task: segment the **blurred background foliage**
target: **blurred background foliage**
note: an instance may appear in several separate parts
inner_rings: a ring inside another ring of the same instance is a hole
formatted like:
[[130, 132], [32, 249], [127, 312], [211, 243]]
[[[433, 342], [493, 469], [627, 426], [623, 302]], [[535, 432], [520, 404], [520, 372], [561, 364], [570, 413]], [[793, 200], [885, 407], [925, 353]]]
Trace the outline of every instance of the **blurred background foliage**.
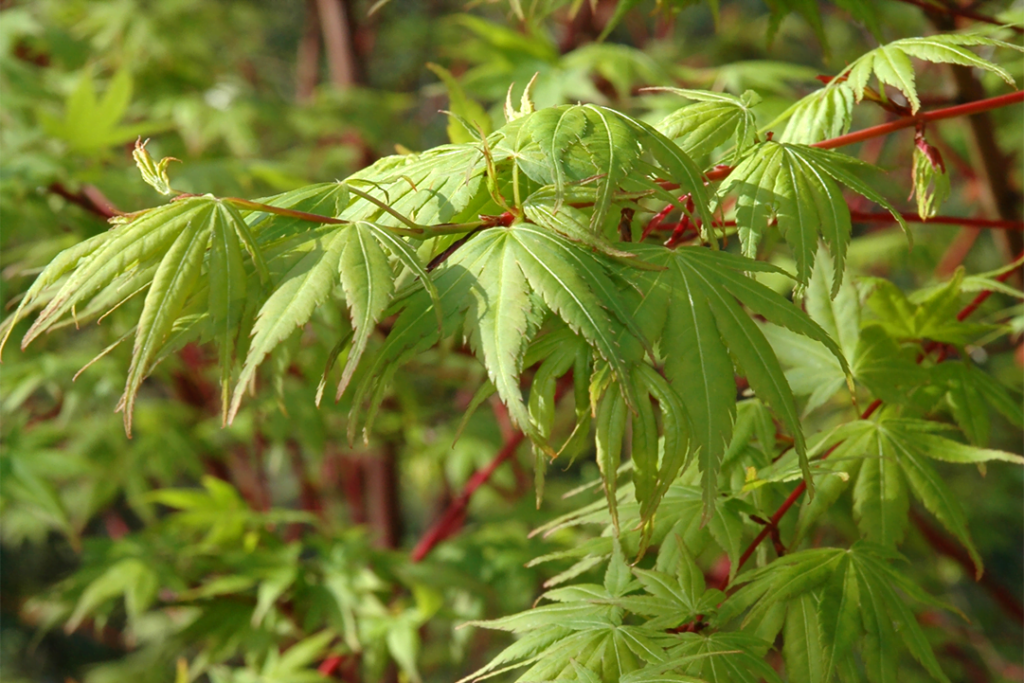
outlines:
[[[313, 393], [344, 311], [324, 310], [272, 360], [276, 370], [230, 428], [221, 428], [214, 352], [191, 345], [164, 360], [140, 396], [132, 440], [114, 413], [129, 350], [117, 347], [72, 381], [75, 373], [130, 329], [132, 317], [113, 313], [99, 324], [52, 335], [25, 352], [8, 348], [2, 371], [0, 479], [0, 675], [6, 681], [208, 681], [452, 680], [485, 663], [507, 640], [457, 624], [526, 609], [563, 562], [526, 566], [537, 556], [575, 546], [593, 532], [582, 527], [531, 538], [530, 529], [599, 495], [593, 487], [568, 500], [563, 495], [598, 477], [590, 458], [551, 472], [540, 511], [533, 506], [532, 458], [525, 447], [470, 500], [463, 529], [418, 563], [408, 551], [508, 437], [510, 425], [501, 405], [488, 403], [471, 417], [453, 447], [459, 421], [485, 376], [479, 363], [456, 347], [421, 354], [397, 379], [368, 446], [352, 449], [345, 444], [344, 405], [314, 408]], [[148, 136], [152, 154], [185, 160], [171, 168], [176, 187], [189, 192], [256, 197], [343, 177], [396, 149], [421, 150], [446, 142], [448, 96], [472, 99], [495, 127], [510, 83], [520, 89], [536, 74], [535, 101], [539, 107], [577, 101], [603, 103], [655, 121], [679, 106], [679, 98], [639, 88], [668, 85], [760, 94], [761, 125], [878, 42], [929, 31], [928, 19], [914, 3], [879, 3], [877, 23], [858, 24], [839, 3], [822, 5], [821, 26], [750, 0], [718, 3], [640, 3], [599, 43], [617, 3], [530, 3], [392, 0], [370, 15], [371, 2], [332, 0], [34, 0], [0, 4], [0, 268], [0, 301], [15, 303], [36, 272], [60, 250], [109, 228], [104, 218], [158, 203], [131, 163], [132, 143]], [[920, 583], [973, 615], [970, 625], [950, 623], [939, 652], [966, 681], [1021, 680], [1021, 627], [918, 528], [905, 548]], [[851, 274], [883, 276], [909, 289], [949, 276], [951, 258], [975, 273], [1000, 267], [1011, 248], [1000, 235], [969, 236], [952, 226], [916, 227], [913, 250], [893, 228], [858, 224], [850, 254]], [[977, 476], [949, 468], [949, 483], [969, 504], [972, 528], [991, 577], [1019, 603], [1023, 578], [1020, 469], [1004, 469], [976, 496]], [[938, 125], [935, 139], [961, 179], [942, 212], [967, 216], [995, 197], [976, 181], [977, 153], [962, 120]], [[893, 171], [889, 197], [910, 195], [909, 136], [864, 145], [860, 156]], [[1003, 151], [1017, 150], [1004, 166], [1006, 187], [1021, 187], [1019, 111], [993, 111]], [[1021, 383], [1019, 336], [980, 351], [989, 370], [1019, 391]], [[929, 65], [919, 77], [929, 103], [955, 102], [959, 96], [943, 66]], [[1022, 434], [1009, 423], [993, 417], [992, 445], [1019, 453]], [[991, 2], [986, 11], [1020, 21], [1021, 4]], [[1019, 55], [995, 53], [994, 58], [1024, 81]], [[858, 108], [854, 128], [882, 121], [883, 111]], [[821, 533], [842, 536], [852, 523], [838, 514]], [[767, 244], [764, 252], [781, 265], [790, 262], [784, 244]], [[993, 296], [983, 312], [993, 318], [1013, 301]], [[712, 574], [721, 564], [711, 555], [701, 560]], [[957, 257], [951, 246], [977, 240]]]

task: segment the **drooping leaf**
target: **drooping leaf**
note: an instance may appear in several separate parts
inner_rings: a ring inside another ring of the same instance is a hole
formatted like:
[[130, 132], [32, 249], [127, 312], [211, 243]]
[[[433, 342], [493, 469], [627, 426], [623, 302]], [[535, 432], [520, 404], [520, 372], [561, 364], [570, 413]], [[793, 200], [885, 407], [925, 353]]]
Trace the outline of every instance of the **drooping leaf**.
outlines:
[[942, 204], [949, 196], [951, 190], [950, 183], [950, 178], [936, 149], [922, 140], [914, 149], [912, 171], [913, 195], [916, 199], [917, 213], [924, 219], [930, 218], [937, 215]]
[[[893, 568], [870, 553], [861, 553], [853, 556], [859, 576], [859, 594], [867, 598], [868, 604], [863, 611], [868, 616], [873, 609], [875, 622], [879, 625], [879, 640], [892, 626], [914, 658], [918, 660], [935, 680], [945, 683], [949, 683], [949, 679], [938, 662], [930, 645], [919, 625], [917, 619], [893, 588]], [[888, 617], [892, 625], [888, 629], [880, 623]], [[879, 643], [879, 650], [884, 651], [888, 646]], [[871, 628], [867, 628], [869, 641], [872, 635]], [[883, 604], [885, 612], [879, 609]]]
[[868, 449], [853, 491], [854, 499], [854, 510], [863, 538], [887, 547], [893, 547], [902, 541], [908, 521], [909, 501], [906, 483], [895, 454], [886, 440], [876, 438], [867, 444]]
[[792, 250], [797, 264], [797, 279], [802, 284], [808, 283], [820, 236], [828, 246], [834, 261], [833, 292], [837, 292], [842, 280], [846, 252], [851, 232], [850, 214], [840, 189], [841, 183], [888, 209], [905, 228], [903, 220], [891, 205], [859, 177], [872, 169], [868, 165], [835, 152], [786, 143], [766, 142], [755, 147], [753, 152], [736, 167], [719, 189], [720, 197], [735, 191], [738, 195], [736, 215], [744, 255], [753, 257], [764, 234], [773, 219]]
[[[337, 266], [346, 302], [350, 312], [353, 329], [352, 343], [339, 385], [339, 393], [347, 386], [365, 350], [367, 341], [375, 326], [390, 303], [394, 290], [394, 275], [386, 254], [379, 241], [379, 235], [388, 231], [360, 221], [339, 232], [339, 259]], [[327, 264], [333, 261], [331, 256]]]
[[657, 494], [658, 482], [659, 436], [657, 420], [653, 407], [647, 398], [645, 388], [641, 374], [637, 373], [629, 378], [633, 385], [633, 392], [637, 399], [633, 415], [630, 420], [632, 435], [631, 443], [632, 449], [630, 456], [633, 464], [633, 480], [636, 498], [640, 505], [640, 521], [643, 526], [649, 521], [660, 501]]
[[783, 653], [789, 680], [795, 683], [808, 683], [823, 682], [827, 680], [826, 655], [822, 648], [822, 629], [819, 619], [819, 601], [815, 596], [806, 593], [789, 602], [785, 624]]
[[620, 392], [611, 391], [605, 393], [597, 407], [595, 441], [598, 467], [601, 473], [607, 502], [614, 528], [617, 533], [620, 529], [617, 505], [617, 490], [618, 472], [621, 460], [622, 442], [626, 426], [627, 408]]
[[517, 262], [516, 244], [507, 230], [491, 230], [477, 237], [489, 252], [483, 257], [489, 260], [489, 266], [482, 269], [470, 288], [471, 300], [466, 316], [466, 331], [471, 343], [481, 356], [489, 377], [503, 401], [508, 407], [512, 421], [538, 444], [548, 449], [550, 456], [554, 454], [528, 413], [519, 386], [524, 353], [540, 322], [539, 312], [535, 311], [526, 277]]
[[[441, 337], [453, 334], [471, 301], [470, 288], [482, 269], [489, 265], [487, 257], [491, 250], [492, 242], [473, 239], [459, 249], [432, 274], [435, 296], [426, 288], [417, 289], [397, 302], [396, 307], [402, 309], [381, 348], [370, 361], [365, 374], [355, 387], [349, 419], [349, 438], [353, 439], [358, 425], [357, 417], [366, 399], [370, 395], [370, 402], [363, 433], [368, 435], [378, 404], [383, 398], [393, 375], [412, 355], [435, 344]], [[440, 308], [442, 324], [439, 330], [436, 308]]]
[[[558, 380], [577, 365], [578, 358], [582, 355], [592, 355], [593, 351], [582, 339], [573, 335], [567, 327], [545, 335], [532, 344], [523, 361], [523, 365], [534, 363], [534, 355], [546, 355], [534, 375], [528, 402], [529, 418], [532, 423], [527, 429], [538, 431], [540, 439], [534, 438], [536, 502], [539, 509], [543, 498], [545, 474], [551, 452], [547, 442], [552, 433], [556, 410], [555, 400]], [[590, 415], [588, 402], [577, 403], [577, 422], [574, 433], [582, 428], [589, 430]], [[558, 452], [558, 456], [570, 445], [568, 441]], [[581, 380], [574, 375], [574, 382]]]
[[[629, 375], [615, 341], [618, 324], [606, 313], [606, 308], [612, 307], [611, 296], [616, 290], [600, 262], [588, 252], [574, 247], [554, 234], [521, 222], [510, 231], [516, 245], [516, 259], [532, 288], [543, 299], [545, 304], [572, 328], [587, 339], [610, 366], [615, 377], [624, 378]], [[625, 387], [627, 402], [633, 393]], [[597, 293], [609, 296], [599, 299]]]
[[[43, 272], [29, 290], [19, 307], [20, 312], [30, 310], [47, 287], [57, 283], [61, 276], [71, 272], [63, 281], [31, 326], [22, 341], [23, 348], [82, 303], [101, 290], [135, 263], [148, 263], [151, 259], [159, 262], [181, 231], [202, 212], [209, 212], [209, 201], [199, 198], [184, 200], [148, 211], [137, 219], [71, 248], [56, 258]], [[22, 314], [16, 311], [15, 319]]]
[[234, 216], [220, 205], [213, 218], [209, 267], [209, 303], [210, 321], [218, 348], [219, 362], [221, 370], [221, 391], [222, 413], [226, 416], [228, 407], [231, 373], [234, 363], [234, 349], [246, 304], [248, 289], [241, 249], [233, 223]]
[[338, 272], [340, 255], [345, 245], [344, 232], [338, 231], [313, 237], [308, 252], [285, 275], [273, 293], [262, 306], [253, 329], [254, 337], [250, 344], [248, 354], [236, 385], [229, 412], [229, 422], [236, 415], [245, 392], [255, 375], [256, 370], [268, 353], [308, 321], [316, 307], [321, 304], [340, 281]]
[[[736, 397], [735, 385], [731, 378], [734, 358], [759, 397], [773, 408], [793, 432], [798, 453], [804, 453], [804, 444], [790, 390], [777, 359], [760, 330], [738, 303], [742, 302], [755, 313], [825, 345], [844, 367], [845, 361], [838, 346], [817, 325], [791, 303], [743, 274], [743, 270], [773, 270], [771, 266], [725, 253], [686, 247], [673, 250], [647, 245], [635, 245], [630, 250], [646, 262], [665, 267], [665, 271], [631, 271], [627, 276], [638, 284], [642, 299], [630, 306], [651, 321], [665, 320], [662, 329], [650, 328], [650, 333], [660, 340], [666, 357], [665, 371], [695, 427], [692, 438], [700, 449], [698, 462], [702, 472], [707, 514], [711, 513], [718, 490], [717, 475], [731, 433]], [[625, 296], [636, 297], [627, 290]]]
[[643, 391], [650, 394], [660, 408], [662, 427], [657, 449], [657, 468], [652, 503], [648, 504], [640, 498], [642, 520], [654, 514], [656, 507], [678, 475], [684, 470], [689, 462], [691, 453], [689, 441], [692, 429], [689, 416], [677, 391], [657, 372], [648, 365], [640, 363], [634, 365], [633, 372]]
[[898, 648], [899, 640], [887, 611], [884, 592], [872, 579], [872, 575], [865, 575], [857, 566], [858, 582], [858, 593], [861, 598], [861, 615], [864, 632], [864, 642], [861, 650], [869, 680], [873, 683], [896, 683], [898, 666], [899, 652]]
[[119, 407], [123, 412], [126, 432], [130, 435], [135, 401], [141, 383], [152, 367], [153, 360], [172, 330], [174, 323], [196, 285], [211, 235], [211, 225], [218, 207], [208, 203], [180, 233], [161, 260], [147, 294], [138, 325], [124, 393]]
[[818, 613], [821, 629], [821, 644], [824, 648], [825, 664], [823, 681], [827, 683], [834, 675], [839, 663], [846, 657], [861, 632], [860, 616], [861, 604], [857, 575], [849, 558], [843, 558], [822, 590]]

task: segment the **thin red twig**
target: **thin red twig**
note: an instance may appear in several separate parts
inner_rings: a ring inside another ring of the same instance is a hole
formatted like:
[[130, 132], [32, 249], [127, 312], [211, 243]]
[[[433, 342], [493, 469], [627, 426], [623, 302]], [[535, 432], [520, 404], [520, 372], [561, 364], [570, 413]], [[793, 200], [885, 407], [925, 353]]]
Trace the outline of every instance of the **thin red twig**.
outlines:
[[[915, 213], [905, 212], [898, 212], [901, 218], [908, 223], [928, 225], [957, 225], [972, 228], [978, 228], [1003, 230], [1013, 232], [1024, 232], [1024, 221], [962, 217], [941, 215], [928, 218], [924, 218]], [[894, 224], [897, 219], [890, 212], [868, 212], [850, 211], [851, 220], [856, 223]], [[663, 220], [654, 221], [663, 214], [668, 215], [674, 206], [670, 205], [650, 222], [654, 224], [652, 230], [659, 230]], [[738, 222], [734, 220], [715, 221], [714, 227], [735, 227]], [[775, 225], [774, 219], [770, 224]], [[645, 236], [648, 231], [645, 227]]]
[[[662, 223], [672, 210], [676, 208], [676, 204], [667, 204], [663, 209], [650, 219], [641, 234], [640, 241], [644, 241], [651, 233], [659, 229]], [[680, 197], [680, 201], [684, 201], [685, 196]]]
[[116, 216], [124, 214], [114, 206], [98, 188], [88, 184], [84, 184], [79, 192], [72, 192], [61, 183], [55, 181], [47, 188], [49, 192], [59, 195], [69, 202], [78, 206], [103, 219], [109, 219]]
[[[920, 123], [976, 114], [1014, 104], [1024, 102], [1024, 91], [1016, 92], [955, 106], [943, 108], [906, 117], [851, 133], [815, 143], [810, 146], [822, 149], [833, 149], [889, 134], [905, 128], [914, 127]], [[733, 166], [721, 165], [705, 173], [705, 178], [710, 182], [724, 179], [732, 172]], [[678, 189], [678, 183], [662, 182], [658, 184], [667, 190]]]
[[[469, 502], [474, 493], [487, 482], [500, 465], [514, 456], [516, 450], [526, 437], [521, 431], [516, 430], [506, 438], [501, 449], [487, 466], [478, 471], [468, 480], [459, 496], [452, 500], [441, 517], [421, 538], [411, 553], [411, 560], [418, 563], [438, 544], [458, 531], [464, 519]], [[559, 380], [556, 386], [554, 401], [558, 402], [571, 385], [572, 374], [568, 373]]]
[[[768, 537], [788, 511], [799, 499], [806, 490], [806, 482], [802, 481], [780, 506], [760, 532], [746, 549], [737, 564], [737, 572], [743, 566], [763, 540]], [[877, 398], [873, 403], [869, 405], [861, 415], [859, 419], [868, 419], [883, 402]], [[821, 459], [824, 460], [843, 443], [839, 442], [826, 451]], [[728, 584], [728, 580], [722, 588], [724, 590]]]
[[823, 149], [831, 149], [857, 143], [868, 139], [885, 135], [906, 128], [915, 126], [921, 123], [971, 115], [1014, 104], [1024, 102], [1024, 90], [960, 105], [953, 106], [902, 118], [858, 131], [812, 144], [811, 146]]
[[[958, 225], [968, 227], [996, 229], [1014, 231], [1024, 231], [1024, 221], [975, 218], [948, 216], [936, 216], [926, 219], [915, 213], [901, 213], [901, 217], [906, 221], [913, 223], [952, 225]], [[854, 222], [865, 223], [896, 223], [896, 218], [888, 212], [864, 212], [850, 211], [851, 218]]]
[[438, 544], [453, 534], [461, 525], [471, 498], [478, 488], [488, 481], [498, 467], [515, 454], [516, 450], [525, 438], [522, 432], [518, 431], [505, 441], [501, 449], [488, 465], [475, 473], [466, 484], [459, 496], [452, 501], [442, 516], [419, 541], [411, 554], [411, 561], [419, 562]]
[[[983, 290], [963, 309], [957, 314], [957, 320], [962, 321], [973, 312], [992, 294], [992, 290]], [[1013, 274], [1014, 270], [1009, 270], [995, 278], [999, 281], [1005, 281]]]

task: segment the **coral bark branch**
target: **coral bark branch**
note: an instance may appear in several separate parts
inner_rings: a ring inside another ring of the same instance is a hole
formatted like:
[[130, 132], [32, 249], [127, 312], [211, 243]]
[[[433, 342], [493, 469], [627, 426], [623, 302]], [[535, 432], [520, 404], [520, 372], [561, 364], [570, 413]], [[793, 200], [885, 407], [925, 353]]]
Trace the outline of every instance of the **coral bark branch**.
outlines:
[[48, 187], [49, 192], [53, 193], [103, 219], [108, 219], [123, 214], [105, 196], [99, 189], [92, 185], [85, 184], [80, 191], [76, 193], [71, 191], [61, 183], [55, 182]]
[[[918, 124], [963, 116], [968, 116], [1024, 102], [1024, 90], [971, 102], [966, 104], [943, 108], [910, 116], [903, 117], [893, 121], [832, 138], [810, 145], [822, 149], [832, 149], [858, 143], [870, 139], [890, 134], [899, 130], [914, 127]], [[727, 177], [732, 171], [734, 167], [722, 165], [715, 168], [705, 174], [706, 179], [710, 181], [718, 181]], [[661, 183], [665, 189], [676, 189], [677, 185], [670, 183]]]
[[[902, 218], [908, 222], [915, 223], [943, 225], [957, 225], [975, 228], [982, 228], [1013, 231], [1024, 231], [1024, 220], [1011, 220], [976, 218], [948, 216], [936, 216], [926, 219], [915, 213], [901, 213]], [[887, 212], [863, 212], [851, 211], [851, 218], [854, 222], [867, 223], [895, 223], [896, 220], [893, 215]]]
[[438, 544], [456, 532], [464, 519], [469, 502], [476, 490], [488, 481], [498, 467], [515, 454], [516, 450], [525, 438], [522, 432], [517, 431], [507, 439], [501, 449], [487, 466], [476, 472], [469, 480], [458, 497], [452, 501], [442, 516], [421, 539], [411, 553], [412, 562], [420, 562]]
[[[761, 543], [772, 534], [772, 529], [776, 529], [778, 524], [788, 511], [800, 498], [806, 490], [806, 482], [802, 481], [791, 493], [779, 507], [762, 530], [748, 546], [738, 561], [737, 571], [742, 567]], [[861, 415], [860, 419], [868, 419], [880, 406], [882, 401], [877, 399], [869, 405]], [[843, 442], [838, 442], [823, 454], [822, 460], [826, 459]]]
[[[478, 471], [468, 480], [460, 494], [449, 505], [441, 517], [421, 538], [411, 553], [411, 560], [418, 563], [437, 545], [458, 531], [464, 521], [468, 505], [474, 493], [489, 480], [500, 465], [514, 457], [516, 450], [525, 438], [523, 432], [516, 430], [506, 436], [503, 446], [489, 464]], [[556, 404], [571, 386], [572, 373], [570, 372], [562, 377], [557, 383], [554, 398]]]
[[857, 143], [869, 139], [889, 134], [905, 128], [915, 127], [918, 123], [935, 121], [962, 116], [972, 115], [998, 108], [1024, 102], [1024, 91], [1016, 92], [963, 104], [905, 117], [886, 123], [812, 144], [811, 146], [823, 149], [831, 149]]

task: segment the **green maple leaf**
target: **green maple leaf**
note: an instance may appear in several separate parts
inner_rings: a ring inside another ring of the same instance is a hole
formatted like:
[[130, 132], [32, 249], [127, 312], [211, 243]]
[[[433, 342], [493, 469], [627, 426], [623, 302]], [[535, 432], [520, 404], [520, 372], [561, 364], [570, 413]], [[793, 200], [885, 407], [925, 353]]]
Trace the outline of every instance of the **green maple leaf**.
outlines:
[[754, 143], [756, 136], [756, 121], [753, 109], [760, 101], [760, 97], [752, 91], [747, 91], [741, 98], [724, 93], [673, 88], [655, 88], [693, 100], [695, 104], [684, 107], [670, 114], [657, 124], [656, 128], [668, 138], [674, 140], [691, 158], [700, 159], [730, 139], [734, 139], [733, 154], [726, 160], [730, 162], [742, 157], [749, 146]]
[[[23, 346], [58, 325], [67, 314], [77, 318], [76, 307], [90, 301], [83, 313], [89, 317], [119, 306], [123, 301], [146, 290], [146, 296], [135, 332], [135, 340], [126, 386], [119, 407], [124, 413], [126, 430], [130, 435], [134, 403], [139, 387], [173, 337], [177, 326], [193, 294], [200, 294], [201, 271], [207, 270], [206, 296], [223, 360], [230, 354], [233, 338], [232, 326], [240, 319], [244, 289], [240, 245], [251, 243], [251, 236], [241, 215], [233, 206], [210, 197], [188, 198], [147, 212], [108, 232], [63, 252], [40, 274], [8, 324], [12, 323], [46, 302], [23, 339]], [[256, 252], [255, 267], [263, 265], [262, 257]], [[211, 240], [214, 248], [207, 263]]]
[[149, 122], [131, 125], [122, 125], [121, 121], [125, 116], [131, 101], [133, 87], [131, 73], [126, 69], [121, 69], [112, 77], [102, 98], [98, 98], [91, 68], [85, 68], [77, 85], [66, 101], [63, 120], [42, 112], [42, 124], [47, 133], [65, 141], [73, 151], [84, 154], [95, 154], [113, 146], [120, 145], [166, 127], [167, 124]]
[[877, 421], [861, 420], [843, 425], [830, 434], [815, 450], [822, 450], [842, 441], [829, 458], [858, 458], [848, 469], [856, 477], [853, 490], [855, 515], [864, 538], [884, 546], [893, 547], [901, 540], [906, 526], [910, 493], [914, 495], [968, 551], [980, 576], [983, 569], [981, 559], [970, 537], [963, 505], [944, 482], [929, 460], [968, 464], [981, 464], [996, 460], [1024, 465], [1024, 458], [1007, 452], [970, 446], [952, 440], [941, 435], [949, 426], [923, 420], [895, 417], [885, 410]]
[[910, 298], [887, 280], [873, 279], [874, 288], [867, 301], [870, 308], [878, 317], [878, 322], [891, 337], [900, 340], [932, 340], [955, 344], [967, 344], [982, 334], [992, 330], [991, 326], [959, 321], [957, 316], [961, 306], [960, 296], [964, 274], [960, 268], [944, 286], [914, 294]]
[[786, 126], [778, 137], [778, 141], [783, 143], [812, 144], [849, 133], [855, 101], [855, 94], [852, 88], [843, 82], [814, 91], [800, 100], [765, 127], [772, 130], [786, 120]]
[[782, 627], [787, 643], [782, 650], [790, 680], [802, 683], [831, 681], [858, 641], [871, 681], [895, 680], [900, 644], [938, 681], [948, 682], [917, 620], [896, 588], [915, 601], [931, 606], [956, 611], [952, 607], [928, 595], [893, 567], [893, 562], [903, 559], [897, 553], [865, 541], [859, 541], [850, 549], [826, 548], [790, 553], [761, 568], [742, 573], [734, 584], [743, 586], [725, 601], [713, 623], [724, 625], [744, 614], [744, 625], [759, 624], [780, 607], [786, 608], [784, 618], [772, 622], [770, 635]]
[[862, 96], [872, 73], [881, 85], [891, 85], [902, 93], [910, 103], [912, 113], [916, 114], [921, 105], [917, 92], [911, 57], [934, 63], [956, 64], [994, 73], [1011, 86], [1016, 86], [1013, 77], [1003, 68], [978, 56], [966, 48], [979, 45], [1024, 50], [1019, 46], [977, 35], [961, 34], [946, 34], [932, 36], [901, 39], [870, 51], [845, 68], [833, 83], [844, 77], [859, 102]]
[[[928, 373], [917, 364], [915, 350], [902, 347], [879, 326], [874, 324], [861, 328], [862, 311], [857, 290], [850, 282], [844, 282], [835, 296], [831, 295], [829, 282], [832, 278], [832, 264], [822, 248], [818, 254], [804, 300], [808, 314], [831, 338], [836, 340], [855, 380], [869, 389], [874, 396], [890, 403], [905, 403], [908, 395], [928, 380]], [[804, 411], [805, 415], [824, 404], [847, 385], [847, 378], [842, 365], [833, 353], [815, 340], [768, 323], [763, 329], [775, 352], [787, 368], [786, 377], [797, 396], [808, 396]]]
[[732, 192], [738, 194], [736, 216], [744, 255], [754, 257], [761, 239], [773, 219], [792, 250], [797, 264], [797, 279], [802, 285], [808, 282], [820, 238], [828, 245], [834, 263], [833, 294], [837, 293], [842, 281], [846, 251], [850, 240], [851, 221], [848, 207], [841, 193], [841, 183], [888, 210], [906, 230], [905, 222], [893, 206], [862, 179], [873, 167], [850, 157], [834, 152], [791, 143], [765, 142], [756, 146], [720, 186], [718, 193], [721, 198]]
[[726, 253], [687, 247], [674, 250], [639, 244], [629, 250], [645, 261], [666, 268], [661, 272], [631, 270], [628, 276], [640, 290], [627, 291], [634, 317], [644, 320], [652, 341], [660, 341], [665, 358], [665, 374], [678, 393], [694, 427], [692, 437], [700, 451], [698, 461], [703, 477], [707, 516], [711, 514], [718, 493], [717, 476], [731, 434], [735, 412], [734, 357], [741, 373], [745, 375], [757, 395], [775, 410], [794, 436], [797, 453], [804, 454], [805, 448], [792, 393], [774, 352], [758, 327], [740, 306], [741, 302], [753, 312], [827, 346], [842, 367], [846, 362], [839, 347], [828, 335], [793, 304], [745, 275], [743, 271], [772, 271], [772, 266]]

